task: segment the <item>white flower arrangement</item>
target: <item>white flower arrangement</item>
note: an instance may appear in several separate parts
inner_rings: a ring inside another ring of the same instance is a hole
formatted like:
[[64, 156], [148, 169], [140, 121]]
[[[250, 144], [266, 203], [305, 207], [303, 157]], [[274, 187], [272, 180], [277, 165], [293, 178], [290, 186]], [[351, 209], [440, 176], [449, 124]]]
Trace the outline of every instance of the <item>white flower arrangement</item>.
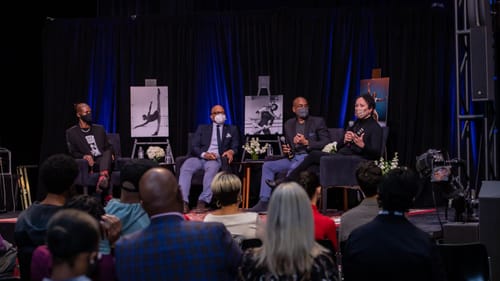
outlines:
[[323, 147], [322, 151], [328, 153], [332, 153], [332, 154], [337, 152], [337, 142], [335, 141], [327, 144]]
[[390, 161], [386, 161], [382, 156], [379, 161], [375, 161], [375, 163], [380, 169], [381, 167], [382, 173], [383, 175], [387, 174], [390, 170], [397, 168], [398, 168], [399, 165], [398, 152], [395, 152], [394, 155], [393, 159]]
[[149, 159], [153, 159], [154, 160], [159, 161], [163, 160], [165, 156], [165, 152], [164, 149], [158, 146], [149, 146], [146, 152]]
[[244, 150], [252, 156], [252, 158], [254, 158], [261, 154], [265, 153], [270, 145], [269, 143], [265, 143], [265, 145], [261, 147], [259, 140], [259, 138], [252, 137], [249, 142], [245, 143], [246, 144], [242, 146]]

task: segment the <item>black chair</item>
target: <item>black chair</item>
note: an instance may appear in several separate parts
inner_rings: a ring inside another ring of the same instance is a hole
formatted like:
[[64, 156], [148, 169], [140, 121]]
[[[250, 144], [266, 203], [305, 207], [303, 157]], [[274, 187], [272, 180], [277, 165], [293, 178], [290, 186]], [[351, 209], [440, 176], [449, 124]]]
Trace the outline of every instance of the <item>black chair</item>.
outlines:
[[253, 248], [260, 247], [262, 246], [262, 242], [261, 239], [257, 238], [249, 238], [245, 239], [242, 239], [240, 242], [240, 246], [243, 251], [249, 248]]
[[[320, 182], [322, 186], [322, 200], [321, 207], [322, 213], [326, 213], [327, 207], [328, 189], [333, 187], [338, 188], [343, 188], [343, 207], [344, 211], [349, 209], [349, 205], [348, 194], [349, 190], [355, 190], [359, 197], [362, 197], [355, 174], [356, 169], [361, 162], [368, 160], [356, 155], [337, 155], [333, 156], [323, 156], [320, 161]], [[386, 150], [386, 144], [389, 133], [389, 127], [382, 127], [383, 132], [382, 136], [383, 140], [382, 139], [381, 155], [384, 155]]]
[[438, 247], [447, 276], [447, 280], [460, 281], [486, 281], [490, 280], [491, 274], [491, 265], [487, 250], [484, 244], [475, 242], [476, 243], [469, 243], [447, 244], [442, 243], [438, 244]]

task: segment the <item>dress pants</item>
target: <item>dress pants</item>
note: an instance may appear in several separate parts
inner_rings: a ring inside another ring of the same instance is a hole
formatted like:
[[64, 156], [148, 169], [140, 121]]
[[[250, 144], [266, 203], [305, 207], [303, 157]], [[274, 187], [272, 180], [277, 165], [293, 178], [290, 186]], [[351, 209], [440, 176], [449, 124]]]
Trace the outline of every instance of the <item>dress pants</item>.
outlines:
[[191, 157], [186, 160], [181, 167], [179, 179], [179, 184], [181, 189], [184, 202], [189, 203], [189, 196], [191, 185], [192, 176], [196, 171], [200, 170], [204, 170], [203, 181], [203, 190], [198, 199], [207, 203], [207, 204], [211, 202], [212, 197], [211, 186], [211, 182], [214, 177], [219, 170], [221, 166], [220, 159], [214, 160], [207, 160], [195, 157]]

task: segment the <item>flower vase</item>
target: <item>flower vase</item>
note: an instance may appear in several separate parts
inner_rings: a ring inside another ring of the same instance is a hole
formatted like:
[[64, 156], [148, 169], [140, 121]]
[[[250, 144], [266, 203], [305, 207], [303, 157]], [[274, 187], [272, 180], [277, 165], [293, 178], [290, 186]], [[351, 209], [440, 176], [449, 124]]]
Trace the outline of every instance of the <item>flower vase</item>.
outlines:
[[254, 160], [258, 160], [259, 157], [258, 154], [251, 154], [251, 159]]

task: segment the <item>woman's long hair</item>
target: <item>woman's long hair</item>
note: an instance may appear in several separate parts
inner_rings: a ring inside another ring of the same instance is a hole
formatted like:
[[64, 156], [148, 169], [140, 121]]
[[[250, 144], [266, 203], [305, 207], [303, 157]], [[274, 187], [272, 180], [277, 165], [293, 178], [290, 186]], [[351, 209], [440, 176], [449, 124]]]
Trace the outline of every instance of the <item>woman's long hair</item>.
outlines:
[[312, 210], [310, 201], [304, 189], [297, 182], [288, 182], [279, 185], [273, 193], [271, 197], [268, 209], [266, 223], [266, 230], [263, 239], [263, 245], [258, 255], [258, 265], [265, 265], [274, 276], [300, 274], [309, 275], [315, 257], [323, 251], [324, 249], [315, 242], [314, 235], [314, 223]]

